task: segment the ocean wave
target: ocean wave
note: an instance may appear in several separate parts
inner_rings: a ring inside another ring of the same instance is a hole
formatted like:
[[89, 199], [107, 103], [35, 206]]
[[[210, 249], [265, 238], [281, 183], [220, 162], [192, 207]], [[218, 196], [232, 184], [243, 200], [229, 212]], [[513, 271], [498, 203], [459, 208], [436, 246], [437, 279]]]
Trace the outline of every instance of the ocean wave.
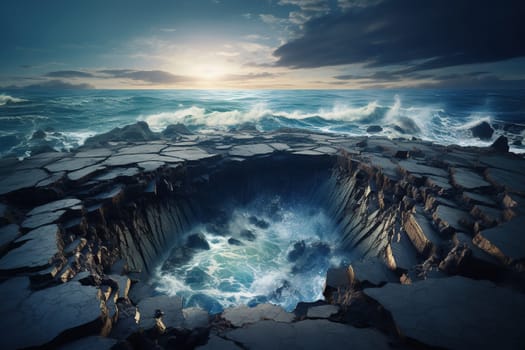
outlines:
[[25, 99], [13, 97], [5, 94], [0, 94], [0, 106], [4, 106], [3, 105], [16, 103], [27, 102], [27, 100]]

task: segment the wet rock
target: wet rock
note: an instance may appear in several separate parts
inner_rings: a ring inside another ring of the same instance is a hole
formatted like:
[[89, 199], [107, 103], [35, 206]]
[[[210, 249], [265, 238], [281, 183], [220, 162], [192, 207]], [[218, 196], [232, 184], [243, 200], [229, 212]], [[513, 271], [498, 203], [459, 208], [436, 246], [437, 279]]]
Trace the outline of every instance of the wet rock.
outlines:
[[0, 270], [36, 270], [48, 267], [54, 255], [58, 253], [59, 233], [58, 225], [52, 224], [35, 229], [17, 239], [15, 242], [24, 244], [10, 251], [0, 259]]
[[14, 278], [0, 284], [0, 299], [11, 301], [7, 303], [0, 303], [0, 311], [2, 315], [10, 315], [0, 319], [0, 327], [4, 333], [1, 344], [7, 349], [28, 347], [49, 344], [54, 340], [54, 346], [47, 346], [54, 349], [64, 340], [97, 333], [103, 329], [105, 323], [103, 319], [98, 292], [95, 287], [83, 286], [76, 282], [67, 283], [35, 292], [29, 293], [28, 278]]
[[139, 324], [141, 317], [141, 315], [137, 307], [131, 303], [128, 299], [123, 298], [117, 300], [116, 304], [118, 309], [118, 320], [112, 329], [111, 333], [111, 337], [117, 339], [125, 339], [135, 332], [139, 331]]
[[178, 124], [171, 124], [166, 127], [162, 132], [163, 135], [170, 138], [176, 137], [182, 135], [191, 135], [192, 133], [185, 125], [181, 123], [176, 123]]
[[503, 136], [499, 136], [490, 147], [497, 152], [504, 153], [508, 152], [509, 150], [508, 140], [507, 137]]
[[333, 315], [338, 313], [339, 311], [339, 307], [335, 305], [322, 305], [318, 306], [314, 306], [309, 308], [308, 309], [306, 317], [309, 318], [328, 318]]
[[370, 125], [366, 130], [366, 132], [371, 133], [375, 133], [382, 132], [383, 130], [383, 128], [381, 126], [377, 125]]
[[19, 232], [19, 226], [15, 224], [11, 224], [4, 226], [0, 227], [0, 247], [4, 247], [3, 246], [8, 244], [11, 242], [18, 236]]
[[241, 306], [229, 308], [224, 311], [221, 316], [235, 327], [240, 327], [263, 320], [273, 320], [277, 322], [291, 322], [295, 317], [294, 313], [289, 313], [277, 305], [269, 304], [260, 304], [252, 308], [245, 306]]
[[35, 186], [39, 182], [45, 179], [49, 176], [48, 173], [40, 169], [33, 169], [29, 170], [18, 171], [11, 175], [0, 178], [0, 195]]
[[514, 261], [519, 261], [525, 259], [525, 236], [523, 233], [523, 229], [525, 226], [525, 217], [519, 217], [511, 220], [511, 221], [489, 229], [483, 230], [476, 235], [473, 240], [475, 244], [488, 253], [494, 256], [504, 263], [508, 264]]
[[92, 166], [101, 162], [106, 158], [100, 157], [92, 157], [90, 158], [65, 158], [56, 162], [50, 164], [45, 167], [48, 171], [52, 172], [73, 171]]
[[141, 145], [136, 145], [128, 147], [124, 147], [119, 149], [117, 154], [119, 155], [130, 154], [156, 154], [167, 147], [167, 144], [143, 144]]
[[210, 248], [209, 244], [206, 239], [203, 233], [195, 233], [190, 235], [189, 235], [186, 242], [186, 246], [190, 248], [197, 249], [205, 250], [209, 250]]
[[33, 208], [27, 215], [34, 215], [43, 213], [56, 211], [60, 209], [66, 209], [81, 204], [81, 201], [75, 198], [67, 198], [47, 203], [37, 207]]
[[34, 140], [43, 140], [46, 136], [46, 132], [44, 130], [40, 129], [39, 129], [33, 133], [31, 139]]
[[269, 321], [262, 321], [228, 332], [225, 337], [241, 344], [245, 348], [256, 350], [259, 349], [277, 349], [281, 348], [285, 345], [287, 349], [339, 349], [343, 348], [354, 349], [390, 349], [387, 338], [376, 330], [363, 328], [360, 329], [338, 323], [330, 322], [326, 320], [309, 320], [293, 323], [283, 323], [267, 320]]
[[394, 282], [398, 280], [397, 276], [390, 270], [387, 267], [380, 259], [368, 259], [362, 261], [354, 262], [349, 266], [348, 271], [350, 282], [353, 286], [360, 285], [362, 288], [382, 286], [388, 282]]
[[216, 157], [218, 154], [209, 153], [202, 149], [197, 147], [185, 148], [171, 147], [162, 151], [161, 155], [164, 155], [181, 159], [188, 161], [199, 161], [204, 159]]
[[236, 157], [251, 157], [261, 155], [265, 155], [274, 152], [273, 148], [266, 144], [249, 144], [245, 145], [240, 145], [232, 147], [229, 152], [230, 155]]
[[395, 158], [402, 159], [408, 159], [410, 155], [409, 151], [397, 151], [394, 156]]
[[211, 297], [207, 295], [203, 294], [193, 294], [188, 300], [185, 305], [185, 307], [196, 307], [205, 310], [210, 314], [215, 314], [219, 313], [223, 311], [223, 307], [218, 301]]
[[141, 300], [137, 306], [141, 316], [139, 324], [142, 329], [150, 329], [156, 326], [156, 321], [159, 309], [162, 313], [162, 321], [166, 327], [181, 327], [184, 323], [184, 319], [182, 311], [183, 305], [181, 296], [172, 296], [160, 295], [147, 298]]
[[480, 123], [469, 129], [472, 133], [473, 137], [476, 137], [482, 140], [490, 140], [494, 132], [494, 130], [488, 122], [484, 121]]
[[84, 145], [90, 147], [108, 144], [108, 142], [123, 141], [128, 142], [145, 141], [149, 141], [156, 140], [160, 139], [159, 135], [151, 131], [147, 123], [139, 120], [136, 124], [128, 125], [122, 128], [116, 128], [106, 133], [93, 136], [89, 138], [85, 141]]
[[174, 247], [171, 251], [169, 256], [164, 262], [162, 266], [162, 271], [170, 271], [190, 261], [192, 257], [193, 249], [186, 247]]
[[[521, 348], [525, 343], [525, 335], [522, 331], [521, 324], [518, 320], [525, 311], [525, 296], [509, 289], [498, 287], [490, 282], [473, 280], [462, 277], [456, 276], [447, 278], [435, 279], [429, 279], [408, 285], [388, 284], [381, 288], [366, 289], [365, 293], [377, 301], [391, 313], [397, 326], [402, 334], [430, 346], [457, 349], [469, 348], [484, 349], [504, 348], [513, 349]], [[458, 329], [462, 330], [459, 335]]]
[[290, 262], [294, 262], [298, 260], [304, 253], [306, 249], [306, 245], [303, 239], [301, 241], [294, 243], [292, 250], [288, 253], [287, 258]]
[[185, 308], [182, 310], [184, 319], [184, 327], [188, 329], [194, 329], [200, 327], [207, 327], [209, 323], [209, 315], [206, 311], [199, 308], [192, 307], [190, 308]]
[[240, 233], [240, 237], [248, 241], [254, 241], [256, 240], [256, 236], [252, 231], [247, 229], [243, 229]]
[[455, 185], [469, 190], [485, 187], [489, 187], [492, 185], [485, 180], [482, 176], [469, 170], [464, 169], [460, 168], [455, 168], [452, 175], [452, 180]]
[[58, 210], [56, 211], [43, 213], [30, 216], [25, 220], [23, 222], [21, 226], [25, 228], [33, 229], [44, 225], [56, 222], [65, 212], [65, 210]]
[[237, 246], [241, 246], [244, 245], [241, 241], [232, 237], [228, 239], [228, 244]]
[[269, 228], [269, 223], [266, 221], [262, 219], [260, 219], [254, 216], [250, 216], [249, 219], [249, 223], [257, 227], [262, 229], [266, 229]]

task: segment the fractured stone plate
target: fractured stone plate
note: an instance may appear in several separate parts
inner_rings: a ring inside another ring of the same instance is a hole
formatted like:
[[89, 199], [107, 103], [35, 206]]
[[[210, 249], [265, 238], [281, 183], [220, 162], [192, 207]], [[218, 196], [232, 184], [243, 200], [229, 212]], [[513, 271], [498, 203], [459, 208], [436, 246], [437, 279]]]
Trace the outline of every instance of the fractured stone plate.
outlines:
[[364, 293], [376, 300], [392, 314], [394, 321], [403, 335], [432, 346], [454, 349], [522, 349], [525, 345], [525, 334], [522, 321], [525, 313], [525, 295], [509, 289], [498, 287], [489, 281], [473, 280], [458, 276], [445, 278], [429, 279], [408, 285], [394, 284], [388, 284], [381, 288], [366, 289]]
[[252, 157], [253, 156], [269, 154], [274, 152], [273, 148], [266, 144], [249, 144], [245, 145], [238, 145], [233, 147], [229, 152], [230, 156], [248, 157]]
[[56, 210], [69, 208], [75, 206], [82, 203], [81, 202], [81, 201], [75, 198], [65, 198], [67, 199], [63, 199], [55, 201], [36, 207], [29, 212], [28, 215], [34, 215], [43, 213], [48, 212], [56, 211]]
[[0, 195], [1, 195], [18, 190], [35, 186], [39, 182], [49, 177], [48, 173], [43, 170], [39, 169], [32, 169], [30, 170], [22, 170], [3, 178], [0, 178]]

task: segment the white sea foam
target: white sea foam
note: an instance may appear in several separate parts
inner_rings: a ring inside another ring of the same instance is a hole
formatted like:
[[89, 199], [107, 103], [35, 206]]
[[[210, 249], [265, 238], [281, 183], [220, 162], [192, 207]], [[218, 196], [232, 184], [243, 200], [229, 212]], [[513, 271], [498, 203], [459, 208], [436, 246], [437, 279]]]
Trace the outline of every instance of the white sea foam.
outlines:
[[[272, 225], [267, 229], [261, 229], [249, 224], [248, 216], [265, 211], [261, 207], [253, 206], [236, 210], [228, 224], [228, 233], [224, 236], [218, 236], [208, 233], [204, 226], [197, 226], [191, 232], [203, 232], [210, 245], [210, 250], [197, 252], [188, 263], [165, 273], [160, 267], [156, 271], [154, 279], [158, 291], [170, 295], [180, 295], [188, 299], [193, 295], [202, 293], [217, 300], [223, 307], [248, 303], [258, 297], [265, 296], [270, 302], [281, 305], [289, 311], [293, 309], [299, 301], [315, 301], [322, 298], [322, 292], [327, 270], [330, 264], [340, 264], [342, 257], [334, 253], [331, 257], [315, 254], [310, 256], [305, 269], [293, 272], [294, 263], [290, 262], [287, 257], [295, 242], [303, 240], [308, 244], [321, 241], [334, 245], [338, 236], [328, 216], [321, 211], [294, 206], [285, 208], [280, 212], [283, 220], [277, 221], [264, 217]], [[207, 274], [203, 283], [187, 280], [188, 272], [197, 268]], [[237, 234], [244, 228], [249, 228], [257, 237], [255, 241], [242, 240]], [[229, 244], [228, 240], [231, 236], [241, 239], [243, 244], [239, 246]]]
[[7, 105], [5, 104], [15, 103], [26, 102], [27, 100], [20, 98], [13, 97], [5, 94], [0, 94], [0, 106]]

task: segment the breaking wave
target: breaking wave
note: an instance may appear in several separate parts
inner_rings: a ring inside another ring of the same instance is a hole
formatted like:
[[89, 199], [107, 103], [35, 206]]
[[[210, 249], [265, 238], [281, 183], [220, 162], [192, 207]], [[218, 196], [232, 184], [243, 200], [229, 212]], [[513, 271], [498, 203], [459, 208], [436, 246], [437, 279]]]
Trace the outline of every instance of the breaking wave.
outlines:
[[4, 106], [3, 105], [16, 103], [27, 102], [27, 100], [20, 98], [13, 97], [5, 94], [0, 94], [0, 106]]

